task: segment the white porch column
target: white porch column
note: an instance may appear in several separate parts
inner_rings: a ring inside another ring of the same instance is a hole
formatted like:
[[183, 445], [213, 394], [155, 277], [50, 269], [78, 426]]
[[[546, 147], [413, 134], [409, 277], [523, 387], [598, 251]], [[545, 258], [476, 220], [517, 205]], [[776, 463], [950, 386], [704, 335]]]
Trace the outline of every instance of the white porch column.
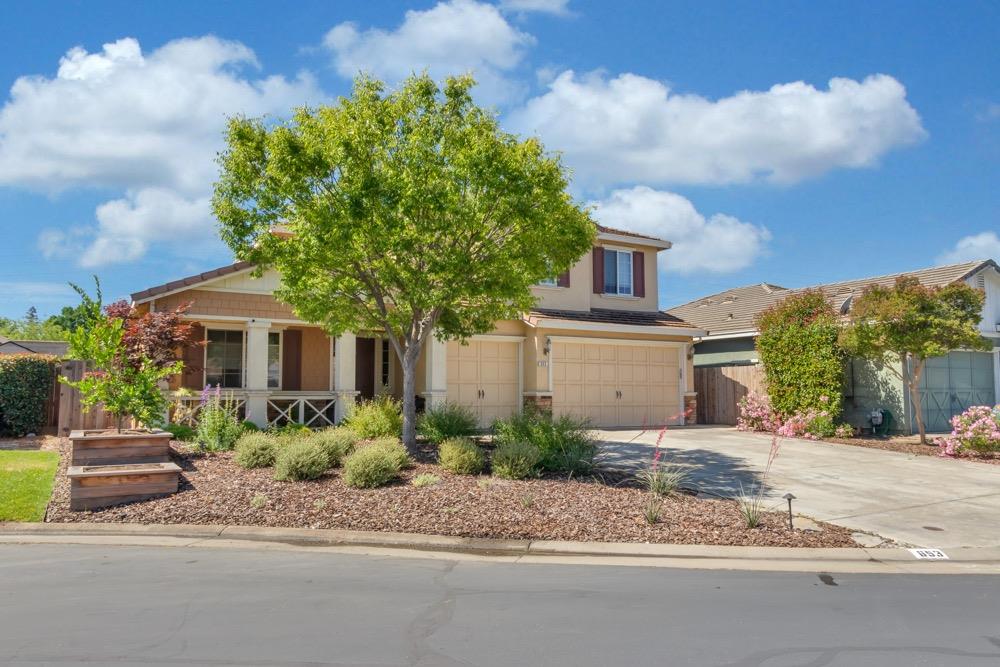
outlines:
[[444, 403], [447, 399], [447, 343], [431, 336], [424, 351], [425, 357], [425, 390], [422, 394], [425, 400], [425, 409], [430, 409]]
[[335, 422], [339, 423], [349, 411], [350, 406], [354, 404], [359, 393], [356, 389], [356, 335], [352, 333], [345, 333], [335, 339], [334, 346], [334, 392], [336, 397], [335, 410]]
[[270, 320], [254, 319], [249, 319], [246, 325], [247, 330], [246, 343], [246, 391], [247, 395], [246, 412], [249, 420], [261, 427], [267, 427], [268, 368], [267, 359], [268, 334], [271, 324]]

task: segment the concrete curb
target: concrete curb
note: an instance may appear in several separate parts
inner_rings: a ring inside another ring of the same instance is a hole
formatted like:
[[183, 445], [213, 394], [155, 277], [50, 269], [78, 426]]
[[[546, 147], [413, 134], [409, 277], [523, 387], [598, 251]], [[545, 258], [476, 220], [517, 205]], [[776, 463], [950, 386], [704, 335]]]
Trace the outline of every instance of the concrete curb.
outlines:
[[559, 563], [775, 571], [863, 573], [1000, 573], [1000, 548], [963, 548], [946, 550], [950, 560], [919, 561], [906, 549], [760, 547], [485, 539], [402, 533], [317, 529], [175, 524], [23, 523], [0, 522], [0, 543], [15, 544], [45, 543], [94, 544], [113, 546], [159, 546], [330, 550], [437, 558], [452, 556], [533, 563]]

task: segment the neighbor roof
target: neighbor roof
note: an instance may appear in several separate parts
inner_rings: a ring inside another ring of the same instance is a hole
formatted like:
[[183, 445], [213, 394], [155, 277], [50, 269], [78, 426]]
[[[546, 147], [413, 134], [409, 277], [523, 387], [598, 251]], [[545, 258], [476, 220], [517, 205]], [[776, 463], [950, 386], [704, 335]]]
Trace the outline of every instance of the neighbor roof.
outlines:
[[900, 276], [914, 276], [925, 286], [942, 286], [966, 279], [986, 266], [998, 267], [992, 259], [939, 266], [893, 274], [791, 289], [765, 283], [740, 287], [698, 299], [670, 309], [667, 312], [709, 331], [709, 335], [734, 334], [744, 332], [753, 333], [757, 329], [754, 322], [756, 315], [792, 294], [808, 290], [818, 290], [824, 293], [838, 312], [843, 312], [849, 305], [849, 300], [871, 285], [891, 286]]
[[135, 302], [146, 300], [156, 296], [193, 286], [215, 279], [253, 268], [254, 264], [250, 262], [238, 262], [222, 267], [176, 280], [146, 289], [132, 294], [131, 298]]
[[64, 356], [68, 350], [68, 342], [60, 341], [13, 340], [0, 335], [0, 354], [14, 354], [33, 353], [57, 356]]

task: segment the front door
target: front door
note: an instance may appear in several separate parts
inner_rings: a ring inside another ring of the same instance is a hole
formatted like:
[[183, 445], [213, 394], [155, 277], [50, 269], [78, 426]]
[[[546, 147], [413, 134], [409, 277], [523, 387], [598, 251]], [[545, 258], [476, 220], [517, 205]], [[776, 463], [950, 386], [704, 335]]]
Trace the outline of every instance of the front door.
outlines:
[[369, 400], [375, 397], [375, 339], [358, 337], [356, 341], [355, 380], [355, 386], [359, 394], [359, 400]]

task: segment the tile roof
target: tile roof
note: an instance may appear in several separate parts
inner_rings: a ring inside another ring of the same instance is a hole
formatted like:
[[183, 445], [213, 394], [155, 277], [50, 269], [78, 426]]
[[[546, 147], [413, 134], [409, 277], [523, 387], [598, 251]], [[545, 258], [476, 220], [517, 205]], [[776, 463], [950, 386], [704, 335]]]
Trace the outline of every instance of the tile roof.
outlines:
[[556, 319], [576, 321], [640, 326], [694, 328], [691, 324], [673, 315], [662, 312], [628, 311], [608, 309], [592, 309], [588, 311], [578, 311], [542, 308], [537, 308], [530, 311], [528, 317], [529, 321], [543, 319]]
[[669, 244], [670, 241], [661, 238], [638, 233], [626, 230], [608, 227], [598, 224], [597, 229], [599, 233], [603, 233], [619, 235], [637, 238], [640, 239], [647, 239]]
[[905, 275], [914, 276], [923, 284], [929, 286], [942, 286], [965, 279], [987, 265], [998, 266], [991, 260], [983, 260], [934, 267], [892, 274], [791, 289], [765, 283], [740, 287], [709, 296], [669, 309], [667, 312], [709, 331], [710, 335], [754, 331], [756, 315], [792, 294], [809, 289], [822, 291], [830, 300], [835, 309], [842, 311], [849, 306], [848, 301], [869, 285], [893, 285], [897, 278]]
[[176, 280], [131, 294], [132, 301], [139, 301], [177, 290], [203, 283], [210, 280], [239, 272], [254, 267], [251, 262], [238, 262], [222, 267]]

